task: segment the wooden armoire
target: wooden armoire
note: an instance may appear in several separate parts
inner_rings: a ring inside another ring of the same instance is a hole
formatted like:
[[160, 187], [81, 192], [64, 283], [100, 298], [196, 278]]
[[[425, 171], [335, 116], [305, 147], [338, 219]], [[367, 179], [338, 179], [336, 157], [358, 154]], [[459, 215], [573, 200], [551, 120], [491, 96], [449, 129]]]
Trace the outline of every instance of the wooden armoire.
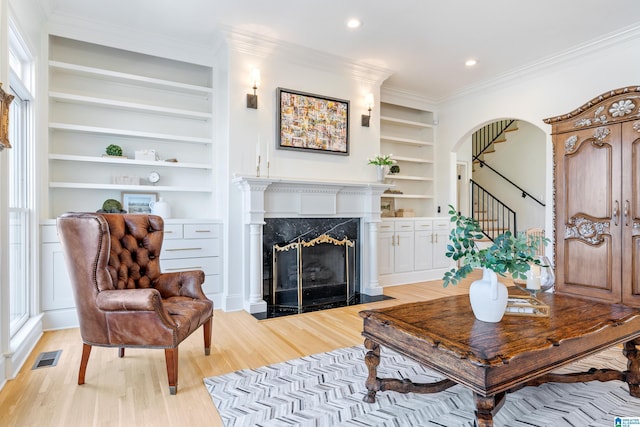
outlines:
[[618, 89], [602, 94], [570, 113], [543, 120], [552, 126], [554, 153], [556, 292], [587, 297], [610, 302], [617, 302], [640, 308], [640, 85]]

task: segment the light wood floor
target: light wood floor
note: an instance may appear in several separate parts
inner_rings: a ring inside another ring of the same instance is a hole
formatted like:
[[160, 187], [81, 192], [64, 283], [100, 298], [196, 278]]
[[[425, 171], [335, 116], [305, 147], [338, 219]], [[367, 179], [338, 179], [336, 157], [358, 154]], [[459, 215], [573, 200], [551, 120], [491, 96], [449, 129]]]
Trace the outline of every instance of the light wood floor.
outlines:
[[[219, 375], [245, 368], [254, 368], [343, 347], [361, 344], [362, 319], [357, 315], [360, 310], [430, 299], [468, 292], [469, 279], [462, 284], [443, 289], [440, 281], [390, 287], [385, 288], [384, 293], [396, 299], [387, 301], [259, 321], [244, 311], [227, 313], [217, 310], [214, 317], [211, 356], [204, 356], [201, 329], [180, 345], [178, 394], [169, 396], [163, 350], [127, 350], [124, 358], [117, 358], [117, 349], [94, 347], [90, 357], [84, 386], [76, 385], [82, 345], [78, 329], [46, 332], [16, 379], [8, 382], [0, 393], [0, 426], [177, 426], [221, 426], [221, 420], [203, 384], [203, 377]], [[57, 366], [32, 370], [35, 359], [40, 352], [63, 350]]]

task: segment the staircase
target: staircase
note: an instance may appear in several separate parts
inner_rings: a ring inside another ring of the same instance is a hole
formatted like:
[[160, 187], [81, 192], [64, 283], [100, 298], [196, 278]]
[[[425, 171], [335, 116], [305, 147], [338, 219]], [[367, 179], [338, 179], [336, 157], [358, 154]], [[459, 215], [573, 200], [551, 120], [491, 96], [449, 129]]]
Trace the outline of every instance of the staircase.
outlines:
[[[516, 213], [475, 181], [471, 180], [471, 204], [473, 211], [472, 215], [479, 223], [485, 236], [492, 241], [500, 234], [510, 230], [514, 236], [517, 232], [516, 219]], [[517, 120], [510, 119], [493, 122], [476, 131], [472, 136], [472, 151], [474, 168], [477, 163], [481, 167], [485, 167], [484, 155], [495, 151], [495, 144], [506, 142], [506, 133], [517, 130]], [[499, 175], [503, 178], [509, 180], [494, 170]]]
[[517, 131], [517, 121], [513, 119], [509, 119], [507, 120], [502, 120], [491, 123], [473, 133], [472, 138], [472, 147], [473, 163], [475, 167], [478, 163], [481, 167], [484, 163], [484, 155], [495, 151], [495, 144], [507, 141], [506, 136], [507, 132]]

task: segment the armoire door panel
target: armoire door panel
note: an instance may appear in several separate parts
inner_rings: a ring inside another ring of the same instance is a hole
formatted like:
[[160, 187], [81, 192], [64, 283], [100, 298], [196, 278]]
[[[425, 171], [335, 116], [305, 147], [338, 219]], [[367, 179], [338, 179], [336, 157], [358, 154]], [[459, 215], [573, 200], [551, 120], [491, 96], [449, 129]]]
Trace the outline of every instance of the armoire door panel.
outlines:
[[620, 136], [620, 125], [579, 130], [556, 137], [564, 143], [556, 146], [556, 158], [561, 160], [557, 166], [556, 172], [560, 182], [556, 182], [558, 207], [556, 232], [557, 242], [557, 291], [619, 302], [621, 295], [620, 261], [621, 229], [621, 206], [622, 186], [620, 178], [621, 158], [621, 148], [617, 140]]
[[629, 254], [622, 257], [623, 304], [640, 307], [640, 185], [640, 121], [622, 123], [622, 131], [623, 151], [629, 154], [623, 155], [623, 213], [622, 242], [623, 254]]
[[619, 298], [619, 293], [612, 289], [613, 284], [618, 282], [613, 278], [612, 267], [613, 250], [610, 238], [604, 238], [603, 243], [594, 246], [577, 239], [569, 239], [565, 241], [565, 259], [580, 259], [580, 262], [569, 262], [562, 265], [565, 286], [572, 293], [585, 296], [612, 299]]
[[595, 138], [593, 130], [585, 130], [574, 133], [578, 142], [574, 145], [565, 145], [564, 166], [564, 181], [566, 189], [564, 203], [566, 215], [565, 220], [581, 214], [601, 219], [611, 219], [616, 209], [615, 202], [620, 197], [620, 180], [619, 176], [620, 158], [620, 147], [610, 143], [610, 138], [619, 137], [619, 131], [607, 131], [607, 137], [599, 139]]

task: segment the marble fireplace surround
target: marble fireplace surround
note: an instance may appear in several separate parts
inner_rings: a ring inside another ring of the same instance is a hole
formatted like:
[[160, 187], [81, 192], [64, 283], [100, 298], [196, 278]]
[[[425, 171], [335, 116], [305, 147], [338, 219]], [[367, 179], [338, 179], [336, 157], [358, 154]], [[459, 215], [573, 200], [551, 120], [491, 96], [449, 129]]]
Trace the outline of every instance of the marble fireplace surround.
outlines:
[[350, 182], [326, 180], [313, 180], [297, 178], [236, 176], [232, 181], [242, 190], [243, 243], [246, 248], [242, 262], [243, 270], [248, 272], [248, 287], [243, 296], [243, 308], [250, 313], [266, 312], [267, 305], [263, 298], [262, 276], [263, 260], [263, 227], [265, 218], [360, 218], [361, 243], [360, 260], [360, 293], [372, 296], [382, 295], [382, 291], [378, 279], [378, 251], [377, 247], [380, 217], [380, 196], [390, 186], [386, 184], [366, 182]]

